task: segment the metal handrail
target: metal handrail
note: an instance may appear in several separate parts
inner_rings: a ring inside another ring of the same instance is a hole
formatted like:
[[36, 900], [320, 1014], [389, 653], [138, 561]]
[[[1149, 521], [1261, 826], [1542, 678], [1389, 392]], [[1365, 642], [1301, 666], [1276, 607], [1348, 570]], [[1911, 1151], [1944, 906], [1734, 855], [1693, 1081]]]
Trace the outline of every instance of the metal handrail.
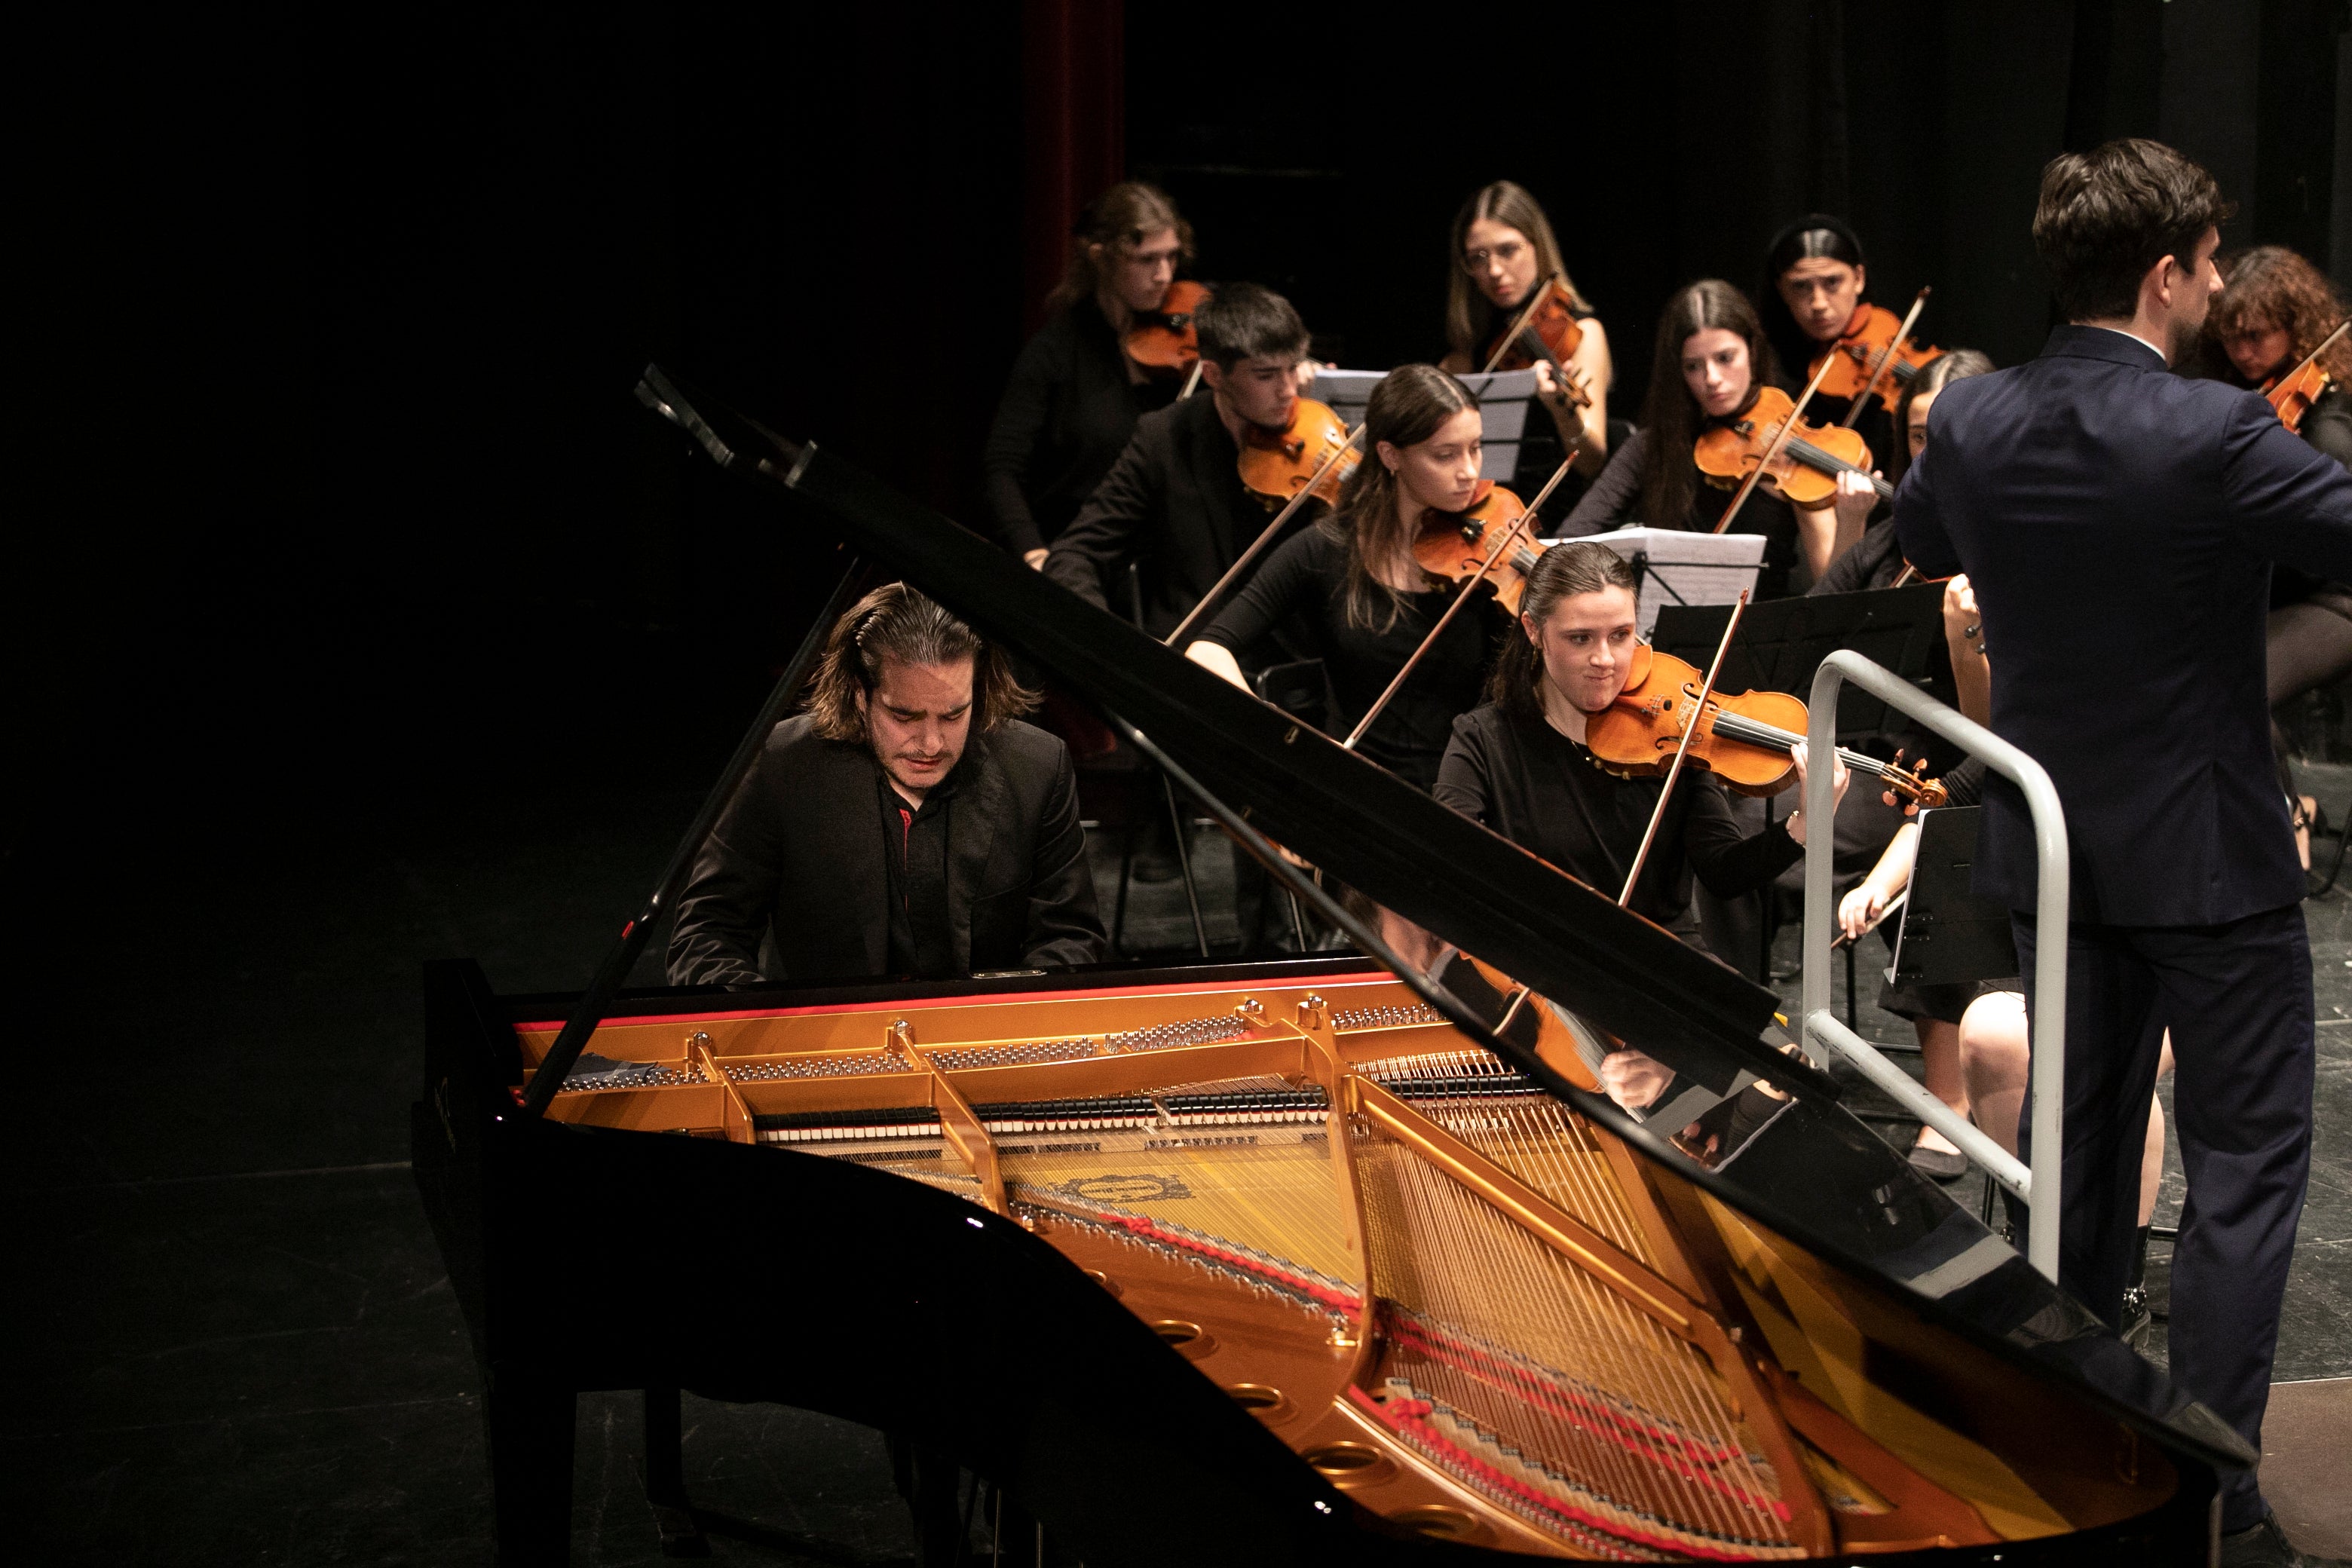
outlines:
[[2043, 768], [2022, 751], [1859, 654], [1839, 649], [1824, 658], [1811, 687], [1808, 742], [1811, 757], [1830, 756], [1835, 742], [1838, 696], [1846, 679], [1976, 756], [2019, 785], [2032, 817], [2039, 866], [2032, 1081], [2032, 1145], [2030, 1170], [1832, 1015], [1830, 952], [1834, 915], [1832, 769], [1809, 769], [1803, 808], [1808, 821], [1823, 826], [1806, 835], [1801, 1038], [1819, 1066], [1827, 1059], [1813, 1046], [1835, 1051], [1955, 1144], [2003, 1187], [2029, 1202], [2036, 1192], [2050, 1194], [2042, 1223], [2029, 1226], [2027, 1260], [2054, 1283], [2058, 1271], [2064, 1089], [2064, 1028], [2070, 860], [2066, 826], [2056, 792]]

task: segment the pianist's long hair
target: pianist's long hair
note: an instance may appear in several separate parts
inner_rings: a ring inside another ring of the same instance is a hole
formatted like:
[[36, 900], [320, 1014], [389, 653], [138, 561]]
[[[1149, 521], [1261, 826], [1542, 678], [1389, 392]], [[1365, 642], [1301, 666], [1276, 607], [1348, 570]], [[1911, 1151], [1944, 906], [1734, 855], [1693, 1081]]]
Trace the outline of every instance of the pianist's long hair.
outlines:
[[817, 734], [828, 740], [863, 743], [867, 731], [858, 696], [875, 690], [885, 658], [919, 665], [949, 663], [969, 657], [974, 663], [971, 734], [982, 734], [1037, 707], [1040, 697], [1020, 684], [1006, 656], [936, 602], [904, 583], [891, 583], [868, 593], [834, 626], [804, 705]]

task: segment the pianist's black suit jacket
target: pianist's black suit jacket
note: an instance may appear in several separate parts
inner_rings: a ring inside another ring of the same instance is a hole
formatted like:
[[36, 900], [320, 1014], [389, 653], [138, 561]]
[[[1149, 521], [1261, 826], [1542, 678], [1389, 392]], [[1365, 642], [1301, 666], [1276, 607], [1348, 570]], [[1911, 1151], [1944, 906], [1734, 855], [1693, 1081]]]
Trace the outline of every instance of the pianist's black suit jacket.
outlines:
[[[2352, 474], [2287, 431], [2259, 395], [2174, 375], [2145, 342], [2101, 328], [2060, 326], [2034, 362], [1948, 385], [1932, 406], [1927, 450], [1904, 478], [1895, 521], [1906, 558], [1931, 577], [1965, 570], [1978, 596], [1992, 674], [1992, 728], [2047, 768], [2067, 814], [2076, 921], [2134, 926], [2208, 926], [2296, 903], [2305, 889], [2272, 757], [2265, 700], [2264, 622], [2273, 561], [2340, 581], [2352, 572]], [[1976, 879], [1979, 890], [2032, 911], [2037, 870], [2030, 820], [2021, 794], [1996, 775], [1989, 783]]]
[[[764, 981], [876, 977], [888, 973], [887, 872], [877, 763], [866, 745], [823, 740], [804, 714], [779, 723], [693, 866], [667, 953], [668, 980], [677, 984], [748, 984]], [[950, 925], [961, 971], [1075, 965], [1099, 960], [1103, 942], [1067, 749], [1060, 740], [1025, 723], [1011, 721], [971, 740], [956, 771], [948, 832]]]

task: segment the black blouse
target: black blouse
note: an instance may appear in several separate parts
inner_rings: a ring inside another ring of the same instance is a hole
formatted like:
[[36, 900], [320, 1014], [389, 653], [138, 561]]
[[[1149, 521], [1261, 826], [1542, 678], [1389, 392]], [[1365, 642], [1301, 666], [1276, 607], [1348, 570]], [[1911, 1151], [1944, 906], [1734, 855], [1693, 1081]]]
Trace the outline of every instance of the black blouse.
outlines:
[[987, 524], [1003, 545], [1018, 553], [1046, 547], [1072, 519], [1125, 448], [1139, 416], [1172, 402], [1176, 384], [1161, 381], [1130, 382], [1123, 349], [1095, 301], [1087, 299], [1059, 310], [1027, 343], [1016, 362], [983, 450], [982, 498]]
[[[1640, 429], [1612, 452], [1604, 468], [1559, 529], [1562, 537], [1584, 536], [1639, 524], [1643, 466], [1651, 432]], [[1796, 512], [1786, 501], [1759, 489], [1745, 504], [1731, 531], [1763, 535], [1768, 540], [1755, 595], [1759, 600], [1789, 595], [1790, 575], [1800, 557]], [[1711, 531], [1737, 492], [1719, 489], [1706, 476], [1698, 475], [1692, 505], [1677, 526], [1688, 531]]]
[[1857, 542], [1832, 561], [1822, 578], [1807, 589], [1808, 595], [1860, 592], [1892, 586], [1906, 566], [1895, 531], [1891, 509], [1883, 504]]
[[[1625, 779], [1601, 770], [1588, 749], [1538, 718], [1516, 718], [1490, 703], [1456, 719], [1433, 794], [1441, 801], [1613, 899], [1621, 891], [1663, 787], [1663, 779]], [[1686, 771], [1678, 782], [1629, 907], [1661, 925], [1687, 929], [1693, 873], [1718, 896], [1732, 897], [1763, 885], [1801, 857], [1802, 850], [1780, 821], [1745, 837], [1719, 785], [1710, 777]]]
[[[1325, 663], [1344, 733], [1377, 700], [1454, 598], [1452, 585], [1403, 595], [1405, 608], [1382, 630], [1385, 606], [1376, 606], [1373, 626], [1351, 624], [1345, 599], [1349, 546], [1329, 523], [1297, 532], [1277, 547], [1202, 637], [1238, 653], [1286, 622], [1307, 634], [1306, 642]], [[1487, 605], [1468, 605], [1457, 616], [1359, 743], [1363, 754], [1425, 791], [1435, 783], [1455, 717], [1478, 703], [1499, 619]]]

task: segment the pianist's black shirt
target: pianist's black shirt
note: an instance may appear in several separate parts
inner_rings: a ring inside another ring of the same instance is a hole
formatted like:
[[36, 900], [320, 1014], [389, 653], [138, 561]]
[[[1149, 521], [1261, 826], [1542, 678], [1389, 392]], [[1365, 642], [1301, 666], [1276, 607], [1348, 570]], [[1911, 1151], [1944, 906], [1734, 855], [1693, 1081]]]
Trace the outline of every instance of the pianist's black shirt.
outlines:
[[892, 785], [887, 773], [877, 766], [876, 773], [882, 814], [886, 853], [889, 972], [923, 978], [942, 978], [957, 973], [949, 919], [948, 858], [949, 826], [956, 784], [953, 773], [928, 792], [920, 806], [910, 806]]

